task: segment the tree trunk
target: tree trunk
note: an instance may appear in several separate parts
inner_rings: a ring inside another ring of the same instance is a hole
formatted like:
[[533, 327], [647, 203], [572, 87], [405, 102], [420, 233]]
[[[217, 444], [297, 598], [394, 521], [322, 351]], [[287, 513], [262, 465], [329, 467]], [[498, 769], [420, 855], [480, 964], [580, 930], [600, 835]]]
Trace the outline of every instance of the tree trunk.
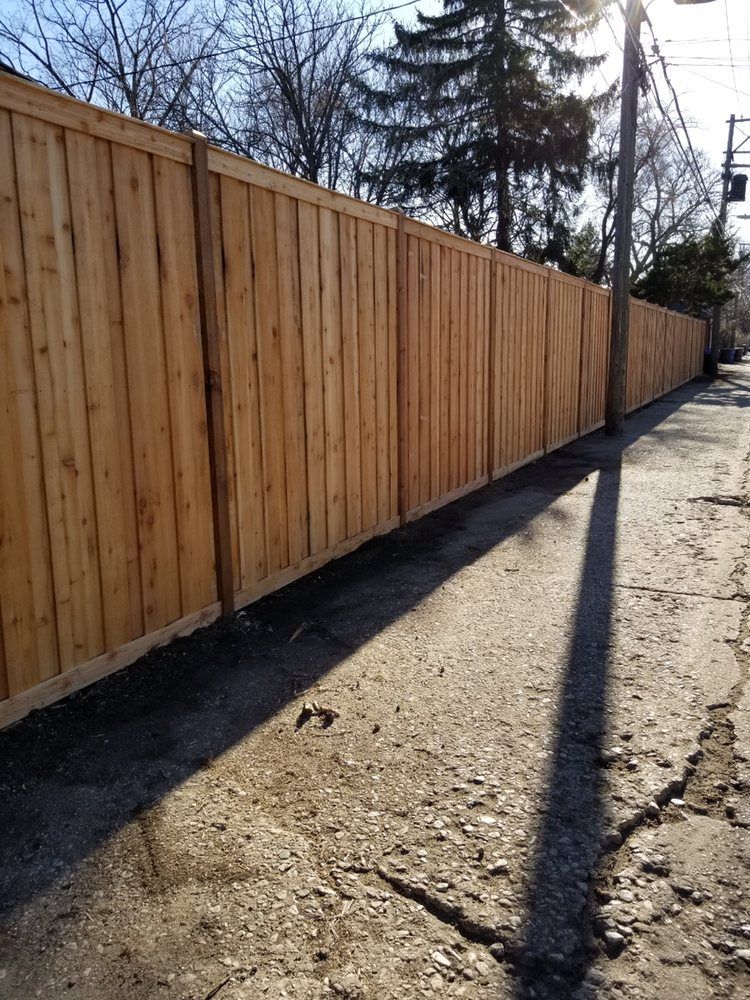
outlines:
[[496, 168], [497, 216], [496, 243], [499, 250], [509, 252], [511, 251], [510, 231], [511, 217], [511, 211], [508, 172], [508, 167], [500, 162]]
[[506, 27], [506, 17], [505, 0], [499, 0], [496, 25], [498, 78], [497, 91], [495, 97], [495, 123], [496, 127], [495, 174], [497, 205], [497, 219], [496, 242], [498, 250], [511, 252], [510, 229], [512, 210], [510, 201], [509, 170], [506, 153], [507, 133], [504, 116], [507, 105]]

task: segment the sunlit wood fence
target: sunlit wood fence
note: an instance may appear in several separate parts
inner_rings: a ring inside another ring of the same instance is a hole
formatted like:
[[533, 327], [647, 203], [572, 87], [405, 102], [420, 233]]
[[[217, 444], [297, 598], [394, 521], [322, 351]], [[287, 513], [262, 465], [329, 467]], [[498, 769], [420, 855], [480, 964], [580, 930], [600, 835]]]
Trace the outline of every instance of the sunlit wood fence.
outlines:
[[[603, 422], [610, 296], [605, 290], [207, 147], [203, 139], [172, 134], [0, 75], [0, 725], [134, 660], [149, 648], [269, 592], [359, 545], [598, 427]], [[702, 363], [704, 324], [643, 303], [632, 303], [627, 407], [636, 408], [698, 374]]]

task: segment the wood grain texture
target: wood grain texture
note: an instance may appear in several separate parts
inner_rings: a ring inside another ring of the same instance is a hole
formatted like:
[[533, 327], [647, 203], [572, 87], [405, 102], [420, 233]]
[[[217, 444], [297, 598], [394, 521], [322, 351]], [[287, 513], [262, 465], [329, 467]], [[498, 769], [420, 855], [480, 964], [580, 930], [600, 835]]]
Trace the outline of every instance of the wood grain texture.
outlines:
[[[407, 520], [413, 520], [601, 425], [604, 415], [611, 302], [606, 290], [211, 148], [199, 137], [175, 136], [0, 75], [0, 705], [0, 724], [124, 664], [153, 645], [228, 608], [259, 597]], [[626, 403], [631, 411], [699, 374], [706, 332], [703, 322], [633, 300]]]

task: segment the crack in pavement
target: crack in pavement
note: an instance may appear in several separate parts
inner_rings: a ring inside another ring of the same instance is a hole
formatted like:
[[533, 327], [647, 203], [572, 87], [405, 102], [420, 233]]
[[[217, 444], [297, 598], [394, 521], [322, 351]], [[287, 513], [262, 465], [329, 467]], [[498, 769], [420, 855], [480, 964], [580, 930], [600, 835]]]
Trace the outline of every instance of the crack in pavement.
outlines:
[[469, 942], [487, 946], [492, 956], [498, 961], [512, 958], [513, 949], [509, 936], [504, 934], [499, 925], [482, 921], [467, 914], [461, 905], [432, 892], [422, 883], [391, 871], [380, 863], [375, 870], [380, 878], [402, 897], [419, 903], [432, 915], [442, 922], [452, 927]]
[[725, 495], [713, 495], [711, 496], [701, 496], [688, 498], [688, 502], [701, 502], [716, 505], [737, 507], [745, 510], [750, 504], [747, 496]]
[[641, 592], [662, 594], [670, 596], [692, 597], [707, 600], [715, 600], [746, 603], [750, 602], [750, 596], [744, 593], [738, 591], [731, 595], [726, 595], [710, 594], [695, 592], [689, 592], [664, 588], [653, 587], [645, 585], [615, 583], [613, 586], [617, 589], [625, 589], [637, 592]]
[[[697, 815], [720, 819], [735, 827], [745, 827], [728, 800], [732, 790], [741, 791], [734, 748], [734, 730], [731, 714], [737, 707], [746, 686], [750, 661], [750, 599], [743, 582], [746, 564], [747, 543], [730, 576], [737, 589], [731, 597], [615, 583], [618, 588], [677, 596], [738, 602], [743, 606], [738, 636], [731, 641], [741, 676], [724, 700], [708, 705], [693, 749], [687, 756], [682, 772], [668, 779], [649, 801], [602, 836], [597, 854], [583, 880], [588, 884], [586, 907], [582, 917], [585, 927], [580, 948], [571, 953], [539, 953], [527, 949], [522, 934], [511, 928], [470, 916], [463, 905], [434, 891], [411, 876], [397, 873], [380, 863], [376, 875], [401, 897], [420, 903], [433, 917], [455, 929], [466, 941], [488, 947], [493, 958], [520, 980], [522, 988], [539, 989], [547, 982], [567, 997], [582, 984], [591, 965], [591, 957], [602, 950], [612, 961], [620, 956], [639, 928], [626, 927], [624, 934], [615, 920], [601, 916], [597, 899], [606, 898], [615, 873], [619, 870], [631, 839], [644, 827], [668, 823], [673, 819], [665, 808], [675, 798], [687, 797], [685, 808]], [[734, 498], [719, 498], [716, 502], [742, 507], [744, 517], [750, 516], [746, 503]]]
[[[608, 849], [601, 854], [599, 874], [593, 878], [587, 913], [591, 927], [604, 942], [605, 951], [613, 960], [624, 952], [629, 939], [611, 918], [602, 920], [597, 914], [596, 895], [612, 898], [608, 891], [616, 871], [625, 865], [625, 855], [629, 840], [644, 825], [658, 826], [671, 820], [661, 809], [673, 798], [691, 794], [685, 808], [696, 815], [721, 819], [736, 827], [747, 829], [750, 823], [737, 818], [733, 804], [727, 801], [731, 790], [742, 792], [746, 785], [738, 776], [738, 760], [734, 749], [735, 733], [731, 715], [738, 707], [743, 696], [750, 672], [750, 598], [744, 584], [750, 541], [746, 541], [729, 577], [737, 587], [736, 597], [723, 599], [739, 600], [744, 604], [737, 637], [727, 641], [733, 648], [740, 676], [725, 700], [707, 706], [708, 718], [698, 734], [698, 750], [688, 755], [682, 778], [670, 780], [645, 808], [635, 812], [630, 820], [618, 828], [620, 844], [613, 838]], [[720, 503], [734, 501], [740, 498], [695, 498]], [[746, 458], [745, 486], [750, 476], [750, 452]], [[747, 502], [733, 504], [742, 507], [745, 518], [750, 518]]]

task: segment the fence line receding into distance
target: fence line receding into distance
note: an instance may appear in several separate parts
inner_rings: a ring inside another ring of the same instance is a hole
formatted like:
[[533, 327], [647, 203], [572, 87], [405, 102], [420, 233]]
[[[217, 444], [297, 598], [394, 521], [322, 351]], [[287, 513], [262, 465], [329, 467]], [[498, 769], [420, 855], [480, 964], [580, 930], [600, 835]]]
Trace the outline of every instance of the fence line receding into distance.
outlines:
[[[603, 424], [610, 293], [589, 283], [462, 239], [207, 146], [201, 138], [171, 134], [0, 73], [0, 726], [128, 663], [150, 648], [309, 572], [376, 535], [423, 514]], [[700, 372], [706, 330], [697, 320], [636, 301], [632, 302], [627, 405], [634, 410]]]

